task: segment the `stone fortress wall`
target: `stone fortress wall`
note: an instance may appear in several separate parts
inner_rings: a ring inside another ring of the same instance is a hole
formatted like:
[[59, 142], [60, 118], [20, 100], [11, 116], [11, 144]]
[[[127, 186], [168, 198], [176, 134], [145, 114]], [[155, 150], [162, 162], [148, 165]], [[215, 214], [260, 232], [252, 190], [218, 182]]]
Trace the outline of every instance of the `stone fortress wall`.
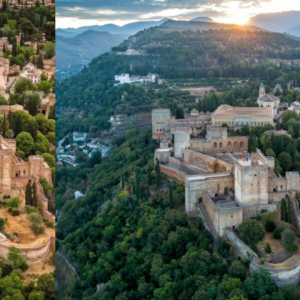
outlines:
[[34, 262], [39, 262], [47, 257], [50, 252], [55, 250], [55, 237], [53, 236], [48, 236], [46, 240], [40, 241], [39, 245], [31, 244], [24, 244], [14, 243], [9, 240], [2, 234], [0, 234], [0, 257], [5, 258], [6, 260], [10, 248], [13, 247], [19, 248], [21, 252], [21, 256], [29, 262], [36, 263]]

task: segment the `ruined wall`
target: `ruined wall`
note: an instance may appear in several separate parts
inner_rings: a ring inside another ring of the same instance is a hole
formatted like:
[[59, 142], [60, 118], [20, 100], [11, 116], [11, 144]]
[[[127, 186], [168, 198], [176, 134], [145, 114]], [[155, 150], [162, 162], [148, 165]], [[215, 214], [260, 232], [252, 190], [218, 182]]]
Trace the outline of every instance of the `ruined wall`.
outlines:
[[253, 273], [258, 271], [261, 269], [267, 270], [270, 274], [272, 279], [275, 281], [278, 286], [283, 286], [293, 284], [298, 282], [300, 275], [300, 256], [299, 254], [295, 254], [287, 260], [285, 262], [278, 264], [264, 263], [264, 265], [260, 265], [257, 260], [251, 262], [250, 267], [250, 274], [254, 274]]
[[236, 235], [232, 229], [228, 228], [225, 229], [225, 234], [227, 238], [231, 241], [241, 254], [247, 259], [251, 261], [258, 258], [258, 255], [249, 247]]
[[[7, 191], [11, 190], [11, 172], [12, 158], [12, 154], [10, 150], [11, 149], [1, 149], [0, 147], [0, 190], [3, 191]], [[1, 143], [0, 146], [1, 148]]]
[[293, 190], [298, 192], [300, 191], [299, 178], [299, 173], [297, 172], [286, 172], [287, 186], [287, 190]]
[[25, 245], [13, 243], [6, 240], [0, 242], [0, 257], [2, 257], [6, 259], [9, 252], [10, 247], [14, 246], [15, 247], [21, 250], [21, 256], [25, 259], [30, 262], [38, 262], [47, 257], [48, 254], [51, 249], [51, 238], [49, 235], [49, 237], [44, 245], [40, 246], [32, 247], [29, 245]]

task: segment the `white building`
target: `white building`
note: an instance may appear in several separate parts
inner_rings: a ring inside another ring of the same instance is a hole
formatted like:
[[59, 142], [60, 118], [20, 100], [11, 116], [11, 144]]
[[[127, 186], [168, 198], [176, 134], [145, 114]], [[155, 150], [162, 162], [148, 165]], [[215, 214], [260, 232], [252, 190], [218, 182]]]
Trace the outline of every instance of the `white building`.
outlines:
[[259, 107], [271, 107], [272, 109], [272, 111], [273, 117], [277, 115], [280, 102], [280, 99], [277, 97], [271, 94], [266, 94], [265, 92], [265, 88], [263, 83], [261, 83], [261, 85], [259, 89], [259, 97], [257, 98], [257, 102]]
[[83, 193], [79, 191], [75, 191], [74, 195], [76, 200], [78, 200], [80, 198], [84, 197], [84, 194]]
[[23, 70], [20, 75], [21, 78], [25, 78], [30, 80], [33, 84], [36, 84], [40, 82], [41, 80], [42, 71], [38, 69], [36, 69], [34, 65], [32, 63], [28, 63], [23, 69]]
[[115, 75], [115, 81], [119, 81], [119, 83], [115, 84], [115, 86], [126, 83], [140, 83], [151, 82], [155, 82], [157, 76], [158, 75], [149, 73], [147, 76], [130, 76], [129, 74], [125, 73], [124, 73], [120, 75]]
[[87, 135], [87, 133], [73, 132], [73, 138], [74, 142], [84, 141]]

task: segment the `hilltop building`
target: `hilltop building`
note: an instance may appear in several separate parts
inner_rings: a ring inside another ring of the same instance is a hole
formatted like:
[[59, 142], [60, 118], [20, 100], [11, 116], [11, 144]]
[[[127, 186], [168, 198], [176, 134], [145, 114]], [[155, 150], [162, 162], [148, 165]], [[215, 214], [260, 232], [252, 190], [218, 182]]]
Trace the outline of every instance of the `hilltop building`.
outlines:
[[128, 84], [135, 83], [140, 83], [153, 82], [153, 84], [156, 80], [157, 75], [149, 73], [147, 76], [131, 76], [128, 74], [115, 75], [115, 81], [119, 81], [120, 82], [114, 85], [116, 86], [121, 84], [130, 83]]
[[20, 75], [21, 78], [25, 78], [30, 80], [33, 84], [36, 84], [40, 82], [41, 80], [41, 76], [43, 72], [40, 70], [35, 68], [35, 67], [32, 63], [28, 63], [23, 69]]
[[259, 89], [259, 97], [257, 98], [257, 102], [259, 107], [270, 108], [272, 108], [272, 115], [273, 117], [277, 115], [278, 113], [280, 103], [280, 99], [272, 94], [266, 94], [265, 91], [265, 87], [263, 83], [261, 83], [261, 85]]
[[4, 137], [0, 136], [0, 191], [2, 191], [1, 198], [5, 195], [9, 195], [15, 197], [23, 193], [28, 182], [33, 181], [37, 179], [44, 178], [52, 185], [51, 169], [44, 160], [43, 156], [30, 156], [28, 162], [24, 161], [17, 156], [16, 151], [16, 141], [3, 138]]
[[[212, 124], [206, 123], [200, 123], [207, 131], [205, 136], [193, 137], [192, 125], [200, 115], [196, 111], [192, 111], [189, 118], [182, 120], [173, 120], [169, 109], [158, 109], [152, 111], [153, 138], [160, 140], [160, 147], [155, 150], [155, 162], [159, 162], [161, 172], [173, 178], [185, 183], [185, 210], [191, 216], [199, 212], [207, 219], [207, 223], [212, 224], [211, 230], [220, 236], [224, 235], [225, 229], [229, 227], [234, 229], [241, 224], [243, 220], [256, 216], [262, 212], [272, 212], [276, 210], [276, 204], [292, 190], [300, 191], [299, 172], [287, 172], [286, 177], [280, 177], [274, 172], [275, 162], [273, 157], [266, 157], [259, 149], [254, 153], [248, 153], [248, 136], [237, 136], [229, 137], [225, 126], [220, 128], [219, 124], [225, 123], [228, 116], [227, 108], [231, 110], [230, 117], [240, 119], [239, 113], [244, 112], [247, 117], [247, 122], [243, 121], [248, 126], [262, 126], [268, 123], [272, 123], [272, 114], [270, 108], [230, 108], [226, 105], [218, 108], [211, 116]], [[229, 126], [240, 127], [243, 123], [237, 123], [226, 121]], [[265, 118], [260, 121], [256, 118]], [[216, 121], [216, 116], [221, 121]]]

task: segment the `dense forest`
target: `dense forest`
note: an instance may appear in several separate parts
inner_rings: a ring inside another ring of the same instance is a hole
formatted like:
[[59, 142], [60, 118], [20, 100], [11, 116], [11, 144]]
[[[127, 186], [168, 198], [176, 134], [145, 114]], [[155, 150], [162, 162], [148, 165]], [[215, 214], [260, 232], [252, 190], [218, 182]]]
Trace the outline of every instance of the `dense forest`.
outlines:
[[[188, 223], [187, 215], [179, 209], [184, 200], [184, 186], [180, 183], [169, 181], [165, 177], [153, 163], [153, 152], [157, 145], [152, 139], [150, 131], [138, 133], [132, 129], [127, 134], [120, 146], [100, 162], [91, 159], [72, 169], [61, 168], [57, 170], [57, 208], [61, 211], [57, 229], [57, 250], [67, 256], [77, 270], [80, 280], [75, 279], [69, 291], [60, 291], [58, 281], [57, 299], [67, 299], [68, 295], [72, 295], [72, 299], [147, 299], [239, 300], [274, 299], [286, 300], [297, 299], [298, 293], [294, 287], [290, 286], [279, 290], [266, 272], [260, 272], [249, 278], [247, 271], [249, 262], [233, 256], [231, 247], [226, 241], [218, 239], [218, 252], [213, 252], [213, 237], [204, 227], [199, 218]], [[85, 193], [85, 197], [75, 201], [73, 194], [78, 189]], [[101, 284], [104, 289], [102, 295], [95, 295], [96, 286]]]

